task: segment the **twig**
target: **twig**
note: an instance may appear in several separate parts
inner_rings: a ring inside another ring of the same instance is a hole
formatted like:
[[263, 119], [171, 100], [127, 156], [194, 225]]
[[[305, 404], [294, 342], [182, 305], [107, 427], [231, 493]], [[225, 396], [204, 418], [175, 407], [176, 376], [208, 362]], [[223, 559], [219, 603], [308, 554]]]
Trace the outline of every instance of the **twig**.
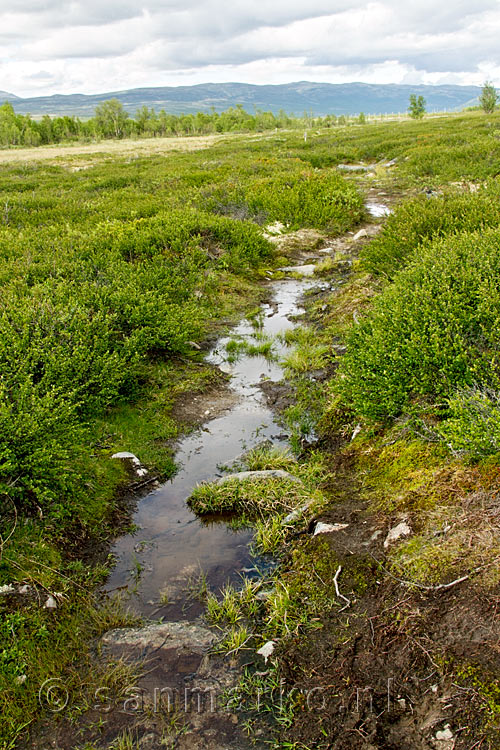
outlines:
[[150, 477], [150, 478], [141, 482], [136, 482], [129, 485], [130, 489], [133, 491], [137, 490], [152, 483], [156, 481], [158, 481], [158, 476], [153, 476], [155, 477]]
[[500, 561], [500, 556], [491, 561], [475, 568], [467, 574], [448, 583], [434, 586], [428, 586], [409, 580], [399, 578], [390, 572], [375, 556], [368, 552], [368, 553], [373, 559], [390, 577], [406, 586], [413, 586], [427, 592], [436, 592], [449, 589], [471, 578], [472, 576], [481, 571]]
[[333, 579], [334, 583], [337, 597], [343, 599], [347, 604], [339, 611], [342, 611], [351, 605], [351, 601], [340, 592], [338, 584], [338, 578], [342, 570], [342, 566], [340, 564]]

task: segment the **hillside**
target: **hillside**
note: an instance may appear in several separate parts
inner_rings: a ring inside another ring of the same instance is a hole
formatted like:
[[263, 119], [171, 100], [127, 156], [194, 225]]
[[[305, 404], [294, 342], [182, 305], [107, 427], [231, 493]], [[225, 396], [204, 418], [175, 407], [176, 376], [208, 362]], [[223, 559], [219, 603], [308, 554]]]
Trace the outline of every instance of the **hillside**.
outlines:
[[0, 92], [0, 97], [12, 102], [18, 114], [44, 115], [77, 115], [81, 117], [91, 117], [97, 104], [111, 98], [118, 98], [129, 113], [133, 114], [142, 106], [164, 109], [173, 114], [215, 110], [222, 111], [231, 106], [241, 105], [250, 112], [255, 108], [276, 113], [280, 110], [299, 115], [306, 111], [316, 115], [337, 114], [354, 114], [362, 111], [368, 114], [406, 112], [410, 93], [422, 94], [426, 98], [428, 111], [458, 110], [475, 103], [480, 87], [450, 85], [436, 86], [388, 85], [359, 83], [335, 84], [309, 82], [305, 81], [278, 85], [257, 85], [238, 83], [210, 83], [190, 86], [142, 88], [91, 95], [77, 94], [27, 98], [21, 98], [6, 92]]

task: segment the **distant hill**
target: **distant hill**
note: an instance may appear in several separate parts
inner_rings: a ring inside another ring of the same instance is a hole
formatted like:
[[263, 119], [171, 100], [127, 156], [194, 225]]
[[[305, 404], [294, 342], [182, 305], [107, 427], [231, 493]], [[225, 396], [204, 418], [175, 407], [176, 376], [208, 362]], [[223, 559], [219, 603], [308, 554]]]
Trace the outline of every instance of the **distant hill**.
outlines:
[[144, 105], [175, 114], [208, 111], [212, 108], [219, 112], [239, 104], [250, 113], [255, 108], [276, 113], [281, 109], [300, 116], [305, 111], [318, 115], [335, 114], [356, 114], [362, 111], [368, 114], [403, 112], [407, 111], [409, 96], [413, 93], [425, 96], [428, 111], [457, 110], [476, 103], [481, 87], [452, 85], [434, 86], [415, 86], [392, 84], [387, 85], [357, 83], [333, 84], [306, 82], [276, 85], [257, 85], [237, 83], [203, 84], [187, 86], [143, 88], [93, 95], [76, 94], [29, 98], [21, 98], [6, 92], [0, 92], [0, 99], [11, 101], [17, 113], [38, 116], [45, 114], [56, 115], [76, 115], [84, 118], [91, 117], [97, 104], [111, 98], [118, 98], [131, 115]]

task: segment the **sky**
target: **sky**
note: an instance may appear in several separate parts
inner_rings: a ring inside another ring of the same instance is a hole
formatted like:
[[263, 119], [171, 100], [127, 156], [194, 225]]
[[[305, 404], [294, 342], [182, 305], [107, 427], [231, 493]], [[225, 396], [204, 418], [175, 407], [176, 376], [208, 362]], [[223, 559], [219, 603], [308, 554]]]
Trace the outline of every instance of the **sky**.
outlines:
[[500, 0], [383, 0], [372, 2], [350, 0], [123, 0], [0, 0], [0, 90], [26, 97], [65, 93], [100, 93], [138, 87], [184, 85], [210, 82], [285, 83], [294, 81], [441, 84], [481, 85], [487, 78], [500, 87]]

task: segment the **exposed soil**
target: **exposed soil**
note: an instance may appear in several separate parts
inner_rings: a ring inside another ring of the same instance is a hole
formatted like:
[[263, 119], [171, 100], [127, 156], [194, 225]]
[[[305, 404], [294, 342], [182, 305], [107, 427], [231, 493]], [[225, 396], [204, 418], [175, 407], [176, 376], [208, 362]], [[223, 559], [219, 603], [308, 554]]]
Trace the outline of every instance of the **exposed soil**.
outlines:
[[173, 406], [171, 413], [172, 418], [182, 427], [184, 431], [191, 429], [219, 416], [232, 407], [238, 400], [237, 394], [228, 387], [228, 378], [221, 373], [217, 378], [217, 383], [207, 390], [202, 392], [187, 392], [178, 398]]
[[[295, 688], [314, 698], [297, 717], [287, 739], [312, 747], [330, 748], [337, 750], [436, 750], [469, 750], [473, 747], [497, 748], [498, 726], [487, 730], [481, 729], [479, 720], [484, 702], [476, 692], [453, 681], [462, 657], [490, 673], [493, 684], [500, 667], [500, 588], [488, 593], [468, 582], [440, 592], [424, 592], [396, 581], [381, 568], [384, 564], [384, 542], [388, 529], [398, 522], [398, 518], [382, 518], [368, 513], [350, 472], [338, 464], [335, 476], [335, 500], [330, 510], [317, 519], [326, 523], [348, 524], [347, 528], [319, 536], [328, 544], [343, 570], [339, 585], [340, 592], [349, 597], [361, 569], [367, 589], [346, 608], [325, 613], [322, 629], [307, 637], [299, 636], [279, 654], [289, 689]], [[448, 740], [439, 737], [452, 733]]]

